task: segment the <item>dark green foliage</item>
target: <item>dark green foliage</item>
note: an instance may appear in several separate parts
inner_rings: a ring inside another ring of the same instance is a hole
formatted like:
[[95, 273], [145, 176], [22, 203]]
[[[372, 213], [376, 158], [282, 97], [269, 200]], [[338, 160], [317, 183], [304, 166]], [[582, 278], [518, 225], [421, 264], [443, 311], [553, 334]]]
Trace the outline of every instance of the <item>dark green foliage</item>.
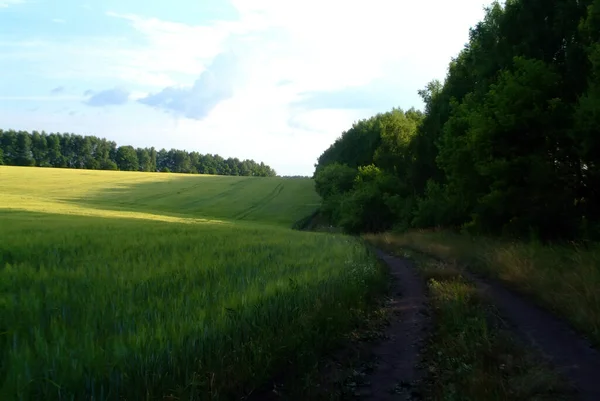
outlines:
[[333, 221], [339, 221], [341, 203], [345, 194], [353, 188], [355, 178], [357, 170], [348, 166], [337, 163], [332, 163], [319, 170], [315, 175], [315, 184], [317, 193], [321, 196], [323, 200], [321, 210], [324, 215]]
[[[316, 190], [323, 199], [321, 211], [334, 223], [339, 225], [349, 232], [354, 233], [365, 231], [382, 231], [390, 228], [408, 213], [404, 199], [410, 192], [410, 186], [400, 177], [406, 177], [410, 171], [411, 162], [408, 150], [424, 115], [412, 109], [406, 112], [399, 109], [395, 109], [387, 113], [381, 113], [367, 120], [360, 121], [338, 139], [334, 145], [320, 157], [315, 174]], [[362, 156], [360, 152], [372, 152]], [[340, 161], [333, 158], [340, 157]]]
[[32, 155], [36, 166], [43, 167], [49, 167], [48, 154], [48, 147], [46, 135], [38, 133], [37, 131], [33, 131], [31, 136], [32, 148]]
[[130, 146], [117, 147], [115, 142], [93, 136], [83, 136], [71, 134], [45, 133], [8, 130], [0, 130], [0, 164], [11, 165], [87, 169], [142, 171], [148, 172], [169, 171], [180, 173], [256, 176], [276, 176], [276, 172], [271, 167], [253, 160], [240, 160], [236, 158], [225, 159], [218, 155], [203, 154], [173, 149], [169, 151], [163, 149], [157, 152], [155, 148], [134, 148]]
[[118, 170], [118, 166], [117, 165], [113, 160], [107, 159], [108, 160], [104, 160], [100, 165], [100, 169], [105, 170]]
[[394, 181], [393, 176], [387, 174], [377, 167], [373, 165], [360, 167], [352, 189], [342, 201], [341, 206], [340, 225], [349, 232], [354, 233], [358, 233], [363, 231], [374, 232], [383, 231], [391, 228], [394, 220], [394, 213], [389, 201], [390, 197], [394, 195], [399, 183]]
[[51, 167], [66, 167], [66, 161], [64, 157], [61, 152], [61, 136], [58, 134], [51, 134], [46, 138], [47, 146], [47, 158], [48, 162]]
[[16, 137], [16, 132], [12, 131], [6, 131], [0, 130], [0, 148], [3, 152], [3, 163], [7, 165], [14, 164], [15, 159], [14, 156], [15, 141]]
[[152, 171], [151, 168], [151, 162], [149, 150], [141, 148], [137, 148], [136, 153], [138, 161], [138, 167], [139, 171]]
[[122, 146], [118, 148], [116, 158], [116, 162], [119, 169], [125, 171], [137, 171], [138, 169], [139, 163], [137, 154], [135, 150], [132, 146]]
[[404, 113], [396, 110], [356, 123], [322, 154], [316, 167], [315, 177], [329, 165], [336, 163], [356, 169], [373, 164], [380, 172], [380, 177], [394, 177], [397, 181], [396, 187], [383, 189], [377, 180], [355, 185], [341, 196], [322, 193], [324, 208], [328, 208], [336, 223], [351, 231], [374, 231], [394, 225], [401, 228], [442, 226], [467, 229], [479, 233], [519, 236], [534, 234], [542, 238], [571, 238], [600, 236], [600, 128], [600, 0], [530, 0], [507, 0], [505, 7], [495, 3], [488, 9], [484, 20], [471, 29], [469, 43], [450, 64], [445, 82], [432, 81], [420, 94], [425, 102], [425, 116], [413, 110]]
[[33, 166], [35, 163], [31, 149], [32, 145], [32, 141], [30, 135], [23, 132], [18, 132], [15, 139], [14, 153], [14, 157], [15, 165], [20, 166]]
[[339, 163], [333, 163], [326, 166], [315, 175], [315, 184], [317, 193], [324, 198], [328, 198], [336, 194], [344, 193], [352, 189], [357, 172], [357, 170], [355, 169]]

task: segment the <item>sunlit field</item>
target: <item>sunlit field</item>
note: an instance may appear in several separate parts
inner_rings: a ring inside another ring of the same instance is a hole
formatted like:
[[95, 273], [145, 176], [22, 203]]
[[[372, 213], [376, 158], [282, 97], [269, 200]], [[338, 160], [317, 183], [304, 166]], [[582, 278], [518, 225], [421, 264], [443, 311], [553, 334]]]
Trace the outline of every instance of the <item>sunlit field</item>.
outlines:
[[383, 275], [374, 259], [359, 242], [347, 236], [299, 232], [287, 228], [315, 208], [316, 198], [311, 180], [196, 176], [0, 167], [0, 400], [236, 400], [257, 390], [273, 376], [293, 365], [299, 370], [312, 368], [324, 350], [329, 349], [356, 324], [372, 295], [382, 284]]
[[131, 211], [135, 217], [141, 213], [165, 220], [166, 216], [188, 219], [225, 219], [238, 222], [245, 221], [277, 224], [281, 226], [290, 227], [298, 220], [308, 215], [318, 207], [320, 200], [314, 189], [313, 181], [309, 179], [296, 179], [197, 175], [162, 173], [123, 172], [106, 171], [18, 167], [0, 166], [0, 208], [7, 208], [40, 212], [119, 217]]

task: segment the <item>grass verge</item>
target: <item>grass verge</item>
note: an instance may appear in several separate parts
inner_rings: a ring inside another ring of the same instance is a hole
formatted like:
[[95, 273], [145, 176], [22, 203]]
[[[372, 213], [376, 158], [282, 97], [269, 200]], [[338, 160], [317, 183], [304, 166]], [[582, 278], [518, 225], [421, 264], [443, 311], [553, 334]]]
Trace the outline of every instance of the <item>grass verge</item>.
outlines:
[[579, 244], [545, 245], [535, 242], [524, 242], [504, 241], [480, 237], [473, 237], [441, 231], [414, 231], [402, 234], [384, 234], [369, 236], [369, 240], [378, 246], [386, 248], [409, 248], [449, 262], [467, 266], [469, 270], [501, 280], [513, 289], [530, 296], [539, 304], [568, 320], [574, 327], [587, 336], [596, 346], [600, 346], [600, 266], [600, 244]]
[[421, 386], [424, 399], [437, 401], [498, 400], [570, 400], [574, 398], [570, 389], [546, 363], [528, 350], [512, 336], [495, 309], [473, 284], [464, 278], [458, 265], [441, 262], [421, 253], [403, 249], [394, 244], [370, 241], [388, 251], [412, 258], [428, 284], [428, 292], [434, 316], [434, 330], [424, 353], [424, 365], [428, 374]]

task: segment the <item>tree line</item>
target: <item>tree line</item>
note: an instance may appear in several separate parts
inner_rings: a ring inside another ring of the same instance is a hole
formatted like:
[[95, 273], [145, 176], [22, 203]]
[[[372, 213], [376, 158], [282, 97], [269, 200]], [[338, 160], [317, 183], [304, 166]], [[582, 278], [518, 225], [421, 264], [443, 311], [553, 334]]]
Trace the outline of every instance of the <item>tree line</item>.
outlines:
[[275, 176], [276, 172], [270, 166], [250, 160], [240, 160], [236, 158], [224, 158], [218, 155], [204, 154], [173, 149], [169, 150], [162, 149], [157, 151], [154, 147], [148, 148], [135, 148], [131, 146], [117, 146], [116, 142], [93, 136], [84, 136], [72, 134], [46, 133], [6, 130], [0, 130], [0, 165], [29, 166], [86, 169], [182, 173], [222, 175], [257, 176], [264, 177]]
[[469, 42], [451, 62], [444, 82], [433, 81], [419, 92], [425, 104], [424, 111], [395, 109], [355, 123], [319, 157], [314, 176], [317, 190], [323, 199], [322, 212], [334, 222], [351, 232], [433, 227], [458, 228], [475, 233], [516, 237], [534, 236], [546, 239], [573, 238], [600, 238], [600, 0], [507, 0], [504, 6], [496, 2], [487, 8], [485, 18], [470, 30]]

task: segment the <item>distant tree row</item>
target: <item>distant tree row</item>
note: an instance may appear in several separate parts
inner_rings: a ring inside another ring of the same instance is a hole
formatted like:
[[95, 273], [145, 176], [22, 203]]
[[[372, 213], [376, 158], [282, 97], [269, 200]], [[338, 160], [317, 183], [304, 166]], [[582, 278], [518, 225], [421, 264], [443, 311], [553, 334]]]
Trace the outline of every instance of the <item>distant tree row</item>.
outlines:
[[489, 7], [484, 20], [471, 29], [469, 43], [450, 64], [445, 82], [432, 81], [420, 94], [425, 102], [425, 112], [393, 110], [356, 123], [319, 157], [315, 172], [316, 186], [323, 199], [323, 210], [333, 221], [354, 232], [414, 227], [455, 227], [477, 233], [512, 236], [536, 235], [545, 238], [600, 238], [600, 0], [506, 0], [504, 7], [497, 3]]
[[275, 176], [276, 172], [270, 167], [262, 162], [258, 163], [253, 160], [240, 160], [236, 158], [225, 159], [221, 156], [173, 149], [169, 150], [162, 149], [158, 151], [154, 148], [135, 148], [131, 146], [119, 146], [113, 141], [93, 136], [84, 136], [72, 134], [45, 133], [8, 130], [0, 130], [0, 165], [29, 166], [67, 168], [156, 172], [169, 172], [199, 174], [252, 176]]

